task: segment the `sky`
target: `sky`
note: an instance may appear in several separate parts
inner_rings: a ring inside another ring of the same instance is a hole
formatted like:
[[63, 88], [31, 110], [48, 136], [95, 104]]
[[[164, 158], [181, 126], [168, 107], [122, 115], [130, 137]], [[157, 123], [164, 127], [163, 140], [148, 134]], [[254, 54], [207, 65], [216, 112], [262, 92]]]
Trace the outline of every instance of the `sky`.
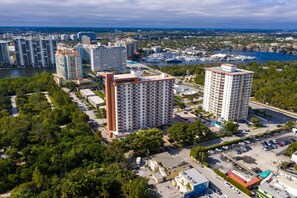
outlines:
[[68, 27], [119, 27], [176, 28], [214, 28], [263, 29], [297, 29], [297, 0], [0, 0], [0, 26], [39, 26]]

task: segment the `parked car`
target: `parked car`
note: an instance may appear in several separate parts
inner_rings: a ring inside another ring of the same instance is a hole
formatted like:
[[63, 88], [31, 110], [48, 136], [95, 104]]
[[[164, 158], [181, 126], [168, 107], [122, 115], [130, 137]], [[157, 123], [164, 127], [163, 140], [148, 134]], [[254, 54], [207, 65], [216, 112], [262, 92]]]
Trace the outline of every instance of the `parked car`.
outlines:
[[285, 142], [285, 145], [291, 144], [291, 141], [287, 140], [283, 141]]
[[277, 144], [279, 142], [275, 139], [272, 140], [274, 144]]
[[268, 146], [264, 146], [263, 149], [265, 151], [269, 151], [270, 149], [270, 147]]
[[279, 148], [275, 145], [270, 146], [274, 149], [275, 149]]
[[280, 141], [278, 142], [279, 146], [283, 147], [284, 145], [285, 147], [285, 142], [284, 141]]
[[248, 140], [245, 140], [243, 141], [247, 144], [248, 144], [252, 143]]
[[265, 141], [260, 143], [264, 146], [268, 146], [268, 143]]
[[225, 185], [230, 188], [232, 187], [230, 183], [226, 182], [224, 182]]
[[244, 142], [240, 142], [237, 144], [242, 145], [246, 145], [246, 143]]
[[234, 150], [234, 152], [238, 155], [243, 153], [238, 149]]
[[216, 148], [215, 150], [219, 152], [222, 152], [223, 151], [222, 148]]
[[228, 150], [229, 148], [229, 146], [224, 146], [222, 147], [224, 150]]
[[235, 193], [240, 194], [240, 191], [237, 189], [232, 187], [231, 189], [235, 192]]
[[261, 139], [257, 137], [253, 138], [257, 141], [260, 141]]

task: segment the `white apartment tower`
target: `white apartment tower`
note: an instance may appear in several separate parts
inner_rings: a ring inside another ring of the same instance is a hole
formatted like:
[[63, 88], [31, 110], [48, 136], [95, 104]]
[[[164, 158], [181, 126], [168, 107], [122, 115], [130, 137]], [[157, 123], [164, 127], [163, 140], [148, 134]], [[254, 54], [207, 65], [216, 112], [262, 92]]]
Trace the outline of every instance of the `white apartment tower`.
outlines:
[[133, 39], [130, 37], [128, 38], [116, 41], [115, 45], [118, 46], [122, 46], [126, 47], [127, 53], [127, 58], [130, 59], [134, 56], [132, 55], [138, 51], [138, 41]]
[[8, 65], [10, 64], [10, 60], [9, 51], [8, 45], [6, 41], [1, 41], [0, 39], [0, 65]]
[[107, 130], [110, 134], [112, 133], [117, 135], [126, 132], [135, 131], [141, 129], [146, 129], [163, 125], [171, 122], [173, 110], [173, 86], [175, 78], [165, 75], [167, 74], [155, 75], [143, 75], [140, 71], [134, 72], [132, 70], [131, 74], [123, 74], [115, 75], [111, 73], [104, 73], [105, 80], [106, 98], [107, 122]]
[[65, 49], [59, 49], [56, 53], [56, 70], [57, 76], [64, 79], [65, 80], [75, 80], [82, 79], [83, 77], [82, 65], [81, 60], [79, 53], [73, 50], [64, 48]]
[[27, 66], [38, 67], [51, 67], [55, 66], [55, 54], [57, 46], [57, 45], [56, 41], [52, 40], [52, 37], [42, 38], [43, 37], [35, 38], [30, 37], [25, 39], [19, 37], [14, 40], [15, 49], [16, 53], [16, 61], [18, 66], [22, 66], [29, 67]]
[[104, 71], [111, 71], [119, 73], [126, 71], [127, 59], [127, 52], [125, 47], [119, 46], [109, 46], [99, 45], [95, 47], [92, 47], [90, 50], [91, 67], [92, 71], [97, 71], [95, 72]]
[[253, 72], [241, 69], [238, 69], [236, 65], [228, 64], [222, 64], [221, 67], [211, 67], [205, 68], [205, 76], [204, 95], [203, 106], [204, 110], [213, 113], [218, 119], [225, 120], [238, 120], [247, 119], [249, 103], [251, 91], [252, 86]]

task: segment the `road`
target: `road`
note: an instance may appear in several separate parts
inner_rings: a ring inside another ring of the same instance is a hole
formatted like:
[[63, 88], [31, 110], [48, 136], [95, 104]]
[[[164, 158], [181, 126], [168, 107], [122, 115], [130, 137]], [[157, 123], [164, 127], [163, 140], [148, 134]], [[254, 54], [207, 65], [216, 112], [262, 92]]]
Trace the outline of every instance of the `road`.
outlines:
[[50, 97], [49, 96], [47, 90], [46, 92], [42, 92], [45, 96], [48, 102], [49, 103], [52, 110], [54, 109], [54, 106], [52, 102]]
[[234, 192], [229, 188], [225, 186], [224, 181], [222, 178], [215, 173], [214, 173], [212, 169], [204, 167], [203, 168], [199, 165], [193, 160], [189, 157], [190, 155], [190, 149], [183, 149], [176, 155], [180, 157], [190, 164], [200, 172], [210, 181], [220, 189], [224, 195], [226, 195], [230, 198], [246, 197], [250, 197], [243, 193], [239, 194], [237, 194]]
[[96, 123], [93, 128], [94, 131], [99, 130], [101, 131], [101, 134], [104, 139], [110, 142], [111, 140], [109, 136], [104, 132], [104, 128], [102, 127], [100, 127], [106, 123], [106, 119], [100, 119], [96, 118], [96, 114], [95, 114], [94, 110], [93, 110], [89, 107], [87, 103], [81, 100], [76, 96], [75, 92], [69, 92], [70, 96], [71, 97], [73, 102], [77, 104], [77, 105], [80, 110], [88, 115], [90, 120], [91, 121]]
[[280, 110], [276, 110], [275, 107], [271, 107], [267, 105], [256, 102], [251, 101], [249, 105], [251, 107], [254, 109], [258, 109], [262, 111], [264, 111], [268, 114], [272, 116], [272, 120], [276, 123], [279, 124], [283, 124], [287, 122], [288, 121], [292, 120], [296, 120], [297, 118], [297, 117], [293, 116], [292, 114], [288, 114], [284, 111]]
[[16, 104], [16, 95], [12, 96], [11, 97], [11, 101], [12, 107], [11, 112], [13, 117], [14, 117], [18, 116], [18, 112]]

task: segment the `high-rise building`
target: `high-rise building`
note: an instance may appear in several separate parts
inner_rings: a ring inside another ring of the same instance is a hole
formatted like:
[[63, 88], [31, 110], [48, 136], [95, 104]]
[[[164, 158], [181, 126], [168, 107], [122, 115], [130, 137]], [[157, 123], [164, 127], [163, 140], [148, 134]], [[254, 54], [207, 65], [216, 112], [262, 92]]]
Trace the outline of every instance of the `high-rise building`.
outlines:
[[117, 41], [115, 45], [118, 46], [125, 46], [127, 51], [127, 58], [130, 59], [131, 59], [134, 53], [137, 53], [138, 49], [138, 41], [133, 39], [129, 37], [130, 38], [124, 39]]
[[77, 37], [80, 41], [82, 38], [82, 36], [86, 36], [90, 37], [91, 41], [96, 40], [96, 33], [94, 32], [79, 32], [77, 33]]
[[208, 111], [215, 115], [218, 119], [225, 120], [238, 120], [247, 119], [249, 103], [251, 91], [252, 86], [253, 72], [241, 69], [238, 69], [236, 65], [228, 64], [222, 64], [221, 67], [211, 67], [205, 68], [205, 76], [204, 95], [203, 106], [204, 110]]
[[6, 41], [1, 41], [0, 39], [0, 65], [8, 65], [10, 64], [10, 60], [9, 51], [8, 45]]
[[82, 42], [82, 44], [90, 44], [91, 42], [90, 37], [88, 36], [82, 36], [82, 40], [81, 38]]
[[51, 35], [51, 39], [57, 41], [59, 40], [59, 35]]
[[92, 46], [90, 45], [88, 45], [78, 44], [74, 47], [76, 51], [80, 54], [81, 58], [81, 60], [90, 60], [90, 51]]
[[165, 75], [167, 74], [155, 75], [144, 75], [139, 71], [132, 71], [131, 74], [123, 74], [115, 75], [111, 73], [106, 73], [102, 74], [105, 78], [107, 122], [107, 130], [109, 134], [120, 135], [126, 132], [135, 131], [141, 129], [146, 129], [167, 124], [171, 122], [173, 110], [173, 87], [175, 78]]
[[119, 46], [120, 47], [114, 46], [109, 46], [99, 45], [95, 47], [92, 47], [90, 51], [91, 67], [92, 71], [112, 71], [120, 73], [126, 71], [127, 61], [127, 52], [125, 47]]
[[56, 57], [56, 70], [57, 76], [64, 79], [65, 80], [73, 80], [82, 79], [83, 77], [82, 65], [80, 55], [75, 51], [71, 49], [69, 49], [63, 48], [65, 49], [61, 49], [57, 50], [55, 57]]
[[25, 39], [19, 37], [14, 40], [16, 56], [16, 62], [18, 66], [22, 66], [43, 67], [54, 66], [55, 64], [55, 54], [57, 45], [56, 41], [52, 40], [52, 37], [46, 37], [48, 38], [44, 39], [41, 37], [34, 39], [32, 37]]
[[68, 41], [69, 39], [69, 35], [65, 34], [63, 34], [60, 36], [62, 41]]
[[75, 34], [71, 34], [70, 37], [71, 40], [73, 41], [77, 41], [77, 35]]
[[5, 39], [12, 39], [13, 38], [13, 34], [11, 33], [3, 33], [2, 38]]
[[161, 47], [159, 46], [154, 46], [150, 48], [156, 53], [161, 53]]

